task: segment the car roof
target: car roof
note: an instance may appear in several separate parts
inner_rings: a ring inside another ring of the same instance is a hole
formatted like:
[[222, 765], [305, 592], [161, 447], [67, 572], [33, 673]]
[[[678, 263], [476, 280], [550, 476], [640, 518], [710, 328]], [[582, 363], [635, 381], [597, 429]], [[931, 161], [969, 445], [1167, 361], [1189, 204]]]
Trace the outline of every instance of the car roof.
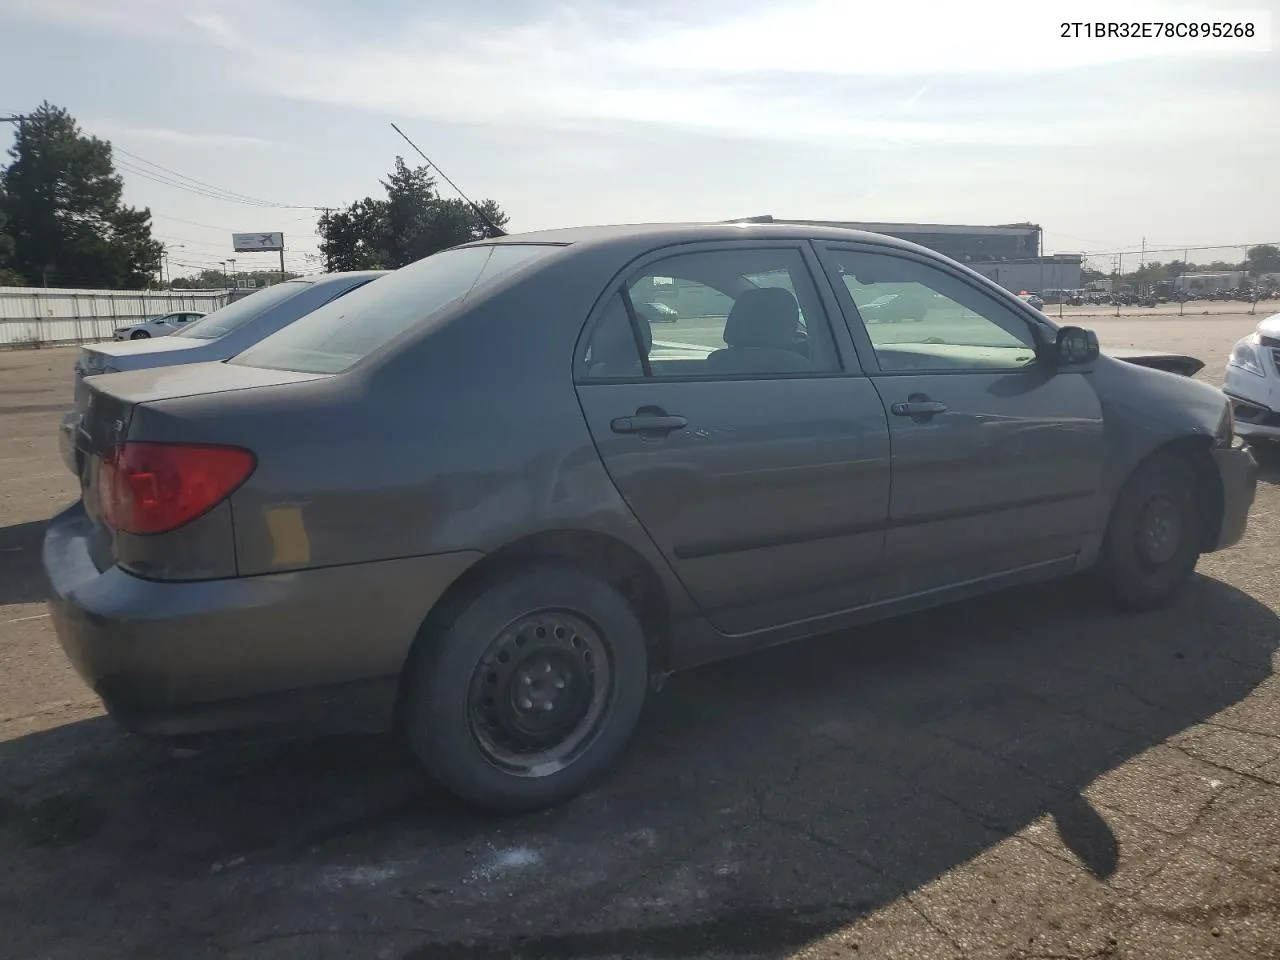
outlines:
[[871, 243], [917, 251], [926, 249], [917, 244], [880, 234], [811, 223], [742, 222], [682, 222], [585, 226], [552, 229], [507, 235], [499, 238], [476, 241], [466, 245], [537, 243], [584, 246], [630, 245], [640, 240], [650, 241], [656, 246], [685, 242], [751, 239], [811, 239]]

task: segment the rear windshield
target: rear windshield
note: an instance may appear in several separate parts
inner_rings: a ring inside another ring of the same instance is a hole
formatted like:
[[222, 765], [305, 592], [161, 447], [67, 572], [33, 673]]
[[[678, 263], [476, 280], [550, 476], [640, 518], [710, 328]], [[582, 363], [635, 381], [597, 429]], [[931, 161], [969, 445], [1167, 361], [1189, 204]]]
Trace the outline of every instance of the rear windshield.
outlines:
[[498, 244], [444, 250], [400, 269], [323, 306], [243, 352], [230, 362], [243, 365], [316, 373], [339, 373], [447, 305], [468, 298], [475, 290], [525, 262], [548, 255], [561, 247], [551, 245]]
[[254, 292], [248, 296], [213, 312], [189, 324], [170, 336], [209, 340], [220, 338], [256, 318], [272, 307], [301, 293], [311, 285], [311, 281], [293, 280], [273, 285]]

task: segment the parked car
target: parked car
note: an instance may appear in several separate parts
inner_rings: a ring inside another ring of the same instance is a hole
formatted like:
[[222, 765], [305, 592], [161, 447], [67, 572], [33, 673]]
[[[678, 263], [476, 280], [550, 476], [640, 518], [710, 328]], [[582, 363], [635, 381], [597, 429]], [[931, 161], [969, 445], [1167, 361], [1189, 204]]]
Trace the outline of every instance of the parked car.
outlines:
[[138, 324], [116, 327], [113, 336], [113, 340], [136, 340], [169, 335], [183, 329], [187, 324], [206, 316], [204, 312], [182, 311], [167, 314], [150, 319]]
[[[395, 728], [443, 785], [475, 804], [506, 811], [542, 807], [575, 794], [605, 772], [627, 744], [653, 681], [688, 666], [1004, 588], [1087, 572], [1125, 609], [1155, 608], [1182, 595], [1200, 556], [1240, 541], [1255, 490], [1257, 465], [1233, 436], [1230, 403], [1202, 382], [1100, 354], [1094, 333], [1054, 322], [979, 274], [913, 243], [819, 225], [707, 225], [565, 229], [482, 241], [438, 253], [317, 309], [227, 361], [93, 376], [78, 448], [85, 459], [82, 499], [48, 524], [42, 551], [54, 627], [70, 661], [121, 722], [152, 735]], [[674, 278], [701, 303], [726, 303], [725, 314], [691, 324], [678, 343], [659, 342], [628, 298], [658, 277]], [[867, 324], [856, 306], [887, 286], [932, 303], [920, 324]]]
[[72, 472], [79, 474], [82, 459], [77, 455], [75, 436], [88, 396], [84, 378], [106, 373], [227, 359], [327, 302], [344, 295], [388, 271], [358, 271], [295, 279], [269, 286], [189, 323], [163, 338], [132, 338], [123, 343], [109, 342], [81, 347], [74, 366], [74, 408], [63, 417], [58, 431], [62, 460]]
[[646, 301], [638, 305], [648, 308], [650, 322], [675, 322], [679, 320], [679, 313], [674, 307], [660, 301]]
[[1044, 301], [1039, 295], [1032, 293], [1019, 295], [1021, 299], [1033, 308], [1037, 310], [1042, 310], [1044, 306]]
[[1235, 343], [1226, 367], [1223, 389], [1233, 405], [1236, 433], [1254, 446], [1273, 452], [1280, 446], [1280, 312], [1260, 321], [1253, 333]]

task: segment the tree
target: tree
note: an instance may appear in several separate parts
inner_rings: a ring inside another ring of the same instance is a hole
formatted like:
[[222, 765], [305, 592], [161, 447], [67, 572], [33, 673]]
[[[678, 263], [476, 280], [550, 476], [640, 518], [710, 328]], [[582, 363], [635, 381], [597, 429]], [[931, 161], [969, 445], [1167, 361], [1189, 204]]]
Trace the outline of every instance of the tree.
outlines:
[[1255, 276], [1266, 273], [1280, 272], [1280, 247], [1273, 245], [1266, 244], [1252, 247], [1246, 251], [1246, 269]]
[[508, 222], [508, 217], [494, 200], [486, 200], [477, 204], [483, 217], [464, 200], [440, 198], [428, 167], [409, 168], [402, 157], [396, 157], [394, 171], [381, 183], [387, 199], [363, 198], [343, 210], [322, 214], [318, 226], [322, 241], [320, 247], [327, 270], [395, 269], [449, 247], [491, 236], [491, 225], [500, 229]]
[[318, 220], [318, 229], [321, 237], [320, 250], [325, 262], [325, 269], [331, 271], [347, 271], [385, 268], [388, 256], [384, 233], [387, 202], [368, 197], [353, 204], [345, 210], [332, 213], [326, 211]]
[[162, 246], [151, 237], [150, 211], [122, 205], [122, 180], [114, 171], [110, 143], [84, 134], [68, 111], [45, 102], [20, 124], [14, 146], [8, 151], [12, 162], [0, 175], [0, 194], [14, 246], [11, 266], [30, 285], [56, 284], [67, 286], [143, 289], [159, 269]]
[[4, 210], [4, 196], [0, 191], [0, 286], [17, 286], [23, 284], [23, 278], [13, 267], [13, 258], [16, 247], [13, 240], [6, 230], [6, 216]]

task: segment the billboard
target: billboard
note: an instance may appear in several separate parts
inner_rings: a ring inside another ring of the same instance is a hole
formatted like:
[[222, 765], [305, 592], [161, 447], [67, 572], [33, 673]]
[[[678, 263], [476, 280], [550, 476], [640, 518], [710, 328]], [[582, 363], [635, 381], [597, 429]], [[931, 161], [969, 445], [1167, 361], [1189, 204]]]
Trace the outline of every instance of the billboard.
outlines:
[[233, 252], [267, 252], [284, 251], [283, 233], [277, 232], [272, 233], [233, 233]]

